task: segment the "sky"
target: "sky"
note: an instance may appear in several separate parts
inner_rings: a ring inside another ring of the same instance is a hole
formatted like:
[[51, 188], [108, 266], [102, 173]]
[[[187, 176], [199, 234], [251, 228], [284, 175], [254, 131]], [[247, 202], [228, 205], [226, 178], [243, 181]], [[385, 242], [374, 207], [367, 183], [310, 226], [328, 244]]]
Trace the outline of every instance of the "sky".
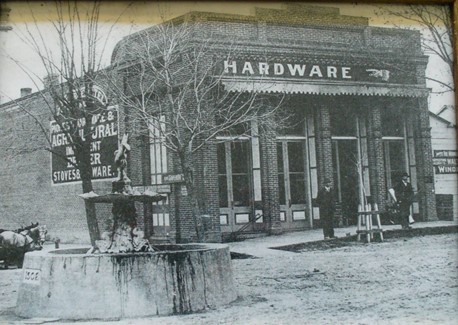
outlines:
[[[42, 88], [41, 80], [46, 73], [38, 57], [32, 48], [24, 42], [28, 29], [33, 35], [37, 35], [36, 31], [37, 27], [43, 36], [50, 35], [53, 8], [52, 2], [5, 2], [6, 6], [11, 8], [8, 24], [14, 28], [10, 32], [0, 32], [0, 103], [5, 103], [20, 96], [20, 89], [29, 87], [34, 92]], [[102, 40], [106, 46], [101, 59], [101, 66], [107, 66], [110, 61], [111, 53], [117, 42], [123, 37], [169, 18], [181, 15], [192, 10], [225, 13], [233, 13], [245, 15], [254, 15], [255, 7], [276, 8], [283, 8], [283, 4], [279, 2], [174, 2], [164, 3], [136, 1], [132, 3], [119, 1], [115, 2], [103, 2], [100, 21]], [[321, 5], [340, 7], [341, 14], [368, 17], [370, 26], [387, 27], [386, 20], [374, 15], [375, 6], [359, 4], [320, 4]], [[444, 104], [454, 104], [454, 94], [446, 95], [430, 95], [430, 111], [437, 112]], [[445, 72], [440, 60], [431, 56], [428, 63], [427, 75], [440, 75], [452, 81], [452, 76]], [[44, 40], [50, 49], [57, 49], [57, 43], [51, 39]], [[433, 83], [428, 82], [427, 86], [434, 91], [438, 90]], [[408, 25], [406, 27], [416, 28], [416, 26]]]

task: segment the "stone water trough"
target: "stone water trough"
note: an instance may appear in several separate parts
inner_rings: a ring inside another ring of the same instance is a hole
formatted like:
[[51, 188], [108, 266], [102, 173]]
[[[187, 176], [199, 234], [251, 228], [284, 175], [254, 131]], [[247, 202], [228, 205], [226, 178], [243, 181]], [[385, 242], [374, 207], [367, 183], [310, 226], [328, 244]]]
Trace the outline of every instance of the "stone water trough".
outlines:
[[23, 317], [51, 317], [71, 320], [98, 319], [114, 319], [190, 313], [225, 305], [236, 299], [236, 293], [233, 281], [229, 248], [225, 245], [217, 244], [186, 244], [181, 245], [158, 245], [155, 252], [87, 254], [88, 248], [55, 250], [46, 252], [38, 251], [25, 254], [22, 279], [19, 287], [16, 314]]

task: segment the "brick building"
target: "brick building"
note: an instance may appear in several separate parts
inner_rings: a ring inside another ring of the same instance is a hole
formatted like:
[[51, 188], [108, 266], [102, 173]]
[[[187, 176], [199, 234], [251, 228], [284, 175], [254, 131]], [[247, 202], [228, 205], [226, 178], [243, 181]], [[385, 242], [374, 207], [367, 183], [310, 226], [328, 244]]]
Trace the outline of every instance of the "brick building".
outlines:
[[[283, 10], [257, 8], [255, 16], [226, 15], [210, 13], [191, 13], [175, 19], [175, 23], [199, 21], [193, 36], [196, 43], [211, 39], [218, 40], [219, 46], [213, 48], [212, 58], [219, 60], [218, 77], [225, 92], [256, 94], [268, 111], [271, 98], [283, 98], [282, 108], [293, 122], [281, 129], [257, 128], [256, 120], [250, 123], [250, 137], [219, 137], [199, 151], [196, 178], [205, 215], [203, 223], [208, 241], [220, 241], [236, 231], [277, 233], [319, 226], [319, 211], [312, 202], [325, 178], [333, 181], [339, 203], [337, 215], [340, 224], [354, 224], [359, 202], [377, 203], [383, 212], [388, 190], [405, 170], [409, 172], [416, 195], [413, 211], [418, 220], [436, 220], [433, 165], [425, 73], [427, 58], [421, 53], [419, 32], [370, 27], [366, 18], [341, 15], [337, 8], [290, 4]], [[168, 152], [157, 136], [152, 133], [150, 138], [135, 136], [131, 138], [132, 151], [129, 158], [129, 172], [133, 185], [143, 189], [147, 187], [167, 195], [167, 201], [158, 205], [138, 207], [140, 220], [149, 236], [158, 239], [167, 237], [183, 242], [195, 240], [195, 231], [190, 216], [190, 205], [185, 187], [179, 182], [182, 171], [175, 156]], [[75, 184], [61, 185], [58, 190], [44, 180], [27, 190], [10, 181], [9, 174], [17, 161], [2, 171], [2, 183], [9, 186], [7, 202], [16, 203], [25, 192], [34, 193], [38, 187], [63, 201], [76, 199], [67, 195], [78, 191]], [[154, 28], [123, 38], [113, 52], [113, 67], [127, 71], [135, 65], [135, 58], [125, 54], [133, 47], [139, 36], [154, 32]], [[66, 220], [84, 220], [83, 209], [76, 207], [71, 216], [60, 211], [62, 221], [55, 230], [68, 232]], [[129, 111], [120, 104], [120, 130], [130, 131], [139, 126], [129, 119]], [[49, 168], [44, 155], [33, 175], [48, 179]], [[54, 208], [41, 207], [40, 213], [55, 219], [56, 209], [66, 205], [57, 204]], [[13, 216], [19, 208], [5, 204], [0, 213]], [[230, 46], [237, 50], [228, 57], [225, 52]], [[108, 189], [109, 183], [101, 181], [100, 190]]]

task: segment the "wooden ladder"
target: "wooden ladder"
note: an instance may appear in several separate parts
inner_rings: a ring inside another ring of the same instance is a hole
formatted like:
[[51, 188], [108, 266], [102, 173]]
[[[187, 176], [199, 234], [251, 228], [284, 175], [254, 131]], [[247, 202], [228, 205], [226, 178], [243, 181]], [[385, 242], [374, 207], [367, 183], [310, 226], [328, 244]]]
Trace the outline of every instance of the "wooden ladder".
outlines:
[[[359, 204], [358, 209], [357, 236], [357, 240], [360, 241], [361, 239], [361, 234], [366, 235], [368, 244], [374, 238], [374, 234], [379, 234], [381, 242], [383, 239], [383, 230], [381, 227], [380, 217], [378, 209], [378, 205], [375, 203], [372, 209], [370, 204], [365, 205], [364, 208]], [[378, 228], [374, 228], [373, 221], [373, 216], [375, 216], [376, 225], [374, 225]]]

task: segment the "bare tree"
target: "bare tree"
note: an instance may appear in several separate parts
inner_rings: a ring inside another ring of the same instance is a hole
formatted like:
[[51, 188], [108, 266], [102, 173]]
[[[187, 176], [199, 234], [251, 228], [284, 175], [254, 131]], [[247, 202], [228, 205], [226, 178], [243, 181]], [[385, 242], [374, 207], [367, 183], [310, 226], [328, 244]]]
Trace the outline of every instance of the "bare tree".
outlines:
[[[67, 2], [55, 1], [51, 14], [56, 17], [50, 19], [51, 29], [45, 30], [38, 19], [34, 14], [34, 6], [30, 5], [31, 23], [27, 24], [25, 32], [20, 35], [26, 43], [30, 45], [39, 58], [46, 72], [45, 89], [39, 92], [40, 100], [48, 112], [44, 112], [36, 109], [35, 105], [28, 105], [27, 102], [17, 101], [18, 107], [26, 115], [35, 122], [35, 127], [44, 139], [38, 147], [36, 142], [32, 148], [47, 150], [55, 156], [65, 160], [79, 171], [83, 193], [90, 193], [93, 189], [92, 181], [91, 152], [92, 136], [103, 119], [110, 113], [107, 101], [100, 98], [96, 91], [96, 82], [101, 65], [101, 59], [106, 46], [99, 32], [101, 1], [87, 2], [71, 1]], [[55, 121], [55, 128], [64, 134], [67, 145], [71, 147], [74, 154], [74, 160], [55, 150], [52, 137], [49, 130], [49, 116]], [[95, 247], [95, 242], [100, 236], [96, 216], [95, 204], [85, 199], [85, 209], [91, 244]], [[33, 81], [38, 77], [18, 63]]]
[[[237, 50], [229, 38], [216, 41], [205, 24], [195, 21], [180, 21], [174, 20], [163, 23], [132, 36], [129, 41], [117, 49], [116, 62], [118, 78], [124, 78], [124, 87], [117, 90], [119, 104], [127, 108], [133, 120], [141, 121], [145, 128], [137, 127], [136, 130], [148, 136], [152, 134], [161, 138], [168, 151], [178, 159], [190, 202], [197, 239], [201, 242], [204, 238], [199, 218], [204, 212], [199, 205], [199, 191], [196, 181], [199, 151], [209, 144], [216, 141], [218, 136], [252, 136], [251, 125], [254, 121], [261, 127], [274, 127], [280, 125], [280, 120], [275, 118], [282, 99], [277, 100], [255, 93], [229, 92], [223, 87], [224, 72], [223, 61], [232, 59]], [[269, 101], [270, 109], [266, 109], [265, 101]], [[112, 81], [117, 78], [107, 78]]]
[[[405, 6], [389, 6], [378, 7], [377, 15], [382, 17], [382, 19], [389, 19], [394, 21], [386, 21], [401, 29], [398, 19], [402, 19], [404, 23], [402, 28], [406, 28], [405, 22], [409, 23], [413, 23], [415, 27], [421, 27], [425, 30], [422, 33], [422, 47], [425, 52], [433, 54], [440, 58], [445, 64], [447, 68], [447, 74], [452, 76], [453, 70], [453, 30], [450, 6], [446, 5], [421, 5], [414, 4]], [[428, 76], [425, 78], [439, 85], [446, 92], [455, 91], [454, 83], [439, 77]], [[394, 17], [394, 19], [386, 18], [388, 17]]]

